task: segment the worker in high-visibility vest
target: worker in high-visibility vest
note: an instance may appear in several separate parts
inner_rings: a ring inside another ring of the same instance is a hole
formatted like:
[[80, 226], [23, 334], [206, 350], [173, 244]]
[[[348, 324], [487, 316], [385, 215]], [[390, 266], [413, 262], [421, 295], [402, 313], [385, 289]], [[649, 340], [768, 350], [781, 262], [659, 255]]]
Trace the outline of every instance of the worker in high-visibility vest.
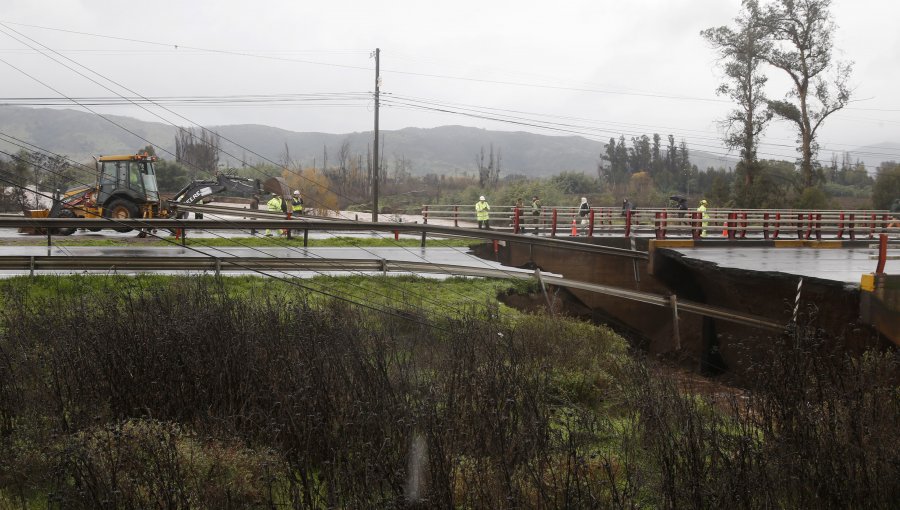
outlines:
[[697, 210], [701, 215], [702, 220], [701, 225], [701, 232], [700, 237], [703, 238], [707, 237], [707, 230], [709, 217], [710, 217], [707, 211], [708, 202], [704, 199], [702, 199], [699, 206]]
[[303, 207], [303, 201], [299, 190], [295, 190], [293, 193], [292, 202], [292, 216], [298, 216], [302, 215]]
[[485, 198], [485, 196], [480, 196], [478, 201], [475, 205], [476, 217], [478, 224], [479, 229], [489, 229], [489, 215], [490, 207]]
[[[272, 197], [270, 199], [267, 203], [267, 210], [271, 212], [284, 212], [284, 206], [282, 198], [278, 195], [273, 193]], [[272, 236], [270, 229], [266, 229], [265, 236]], [[278, 230], [276, 235], [280, 236], [282, 232]]]

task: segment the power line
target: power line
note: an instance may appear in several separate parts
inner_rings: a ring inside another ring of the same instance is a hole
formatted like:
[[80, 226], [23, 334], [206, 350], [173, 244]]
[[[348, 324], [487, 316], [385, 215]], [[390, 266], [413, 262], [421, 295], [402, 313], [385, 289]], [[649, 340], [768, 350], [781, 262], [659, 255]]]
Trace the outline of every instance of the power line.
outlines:
[[[76, 70], [54, 58], [39, 50], [37, 50], [52, 60], [81, 76], [87, 79], [124, 99], [125, 97], [117, 92]], [[123, 89], [124, 89], [133, 94], [138, 95], [136, 92], [113, 80], [100, 74], [85, 66], [67, 57], [60, 55], [61, 57], [86, 70]], [[225, 140], [273, 164], [275, 163], [258, 153], [226, 137], [221, 137]], [[47, 50], [57, 54], [59, 53], [51, 49], [29, 37], [15, 30], [5, 26], [1, 21], [0, 26], [4, 26], [6, 29], [16, 33], [42, 47]], [[199, 126], [202, 131], [209, 132], [206, 128], [200, 126], [189, 119], [163, 106], [156, 105], [164, 110], [188, 122]], [[136, 105], [161, 119], [179, 129], [184, 129], [176, 126], [169, 120], [149, 110], [144, 106], [140, 105]], [[312, 182], [312, 181], [300, 173], [291, 171], [289, 168], [288, 171], [307, 181]], [[219, 150], [237, 160], [242, 161], [242, 159], [219, 148]], [[126, 129], [126, 130], [139, 138], [152, 145], [153, 143], [145, 138], [139, 136], [131, 131]], [[108, 118], [82, 105], [86, 109], [106, 120], [110, 120]], [[48, 87], [64, 97], [68, 97], [63, 94], [33, 77], [32, 78]], [[268, 177], [270, 176], [258, 168], [251, 165], [251, 168]], [[33, 48], [29, 44], [7, 34], [6, 35], [25, 45]], [[333, 193], [346, 199], [350, 199], [349, 198], [340, 193], [329, 189]], [[358, 249], [371, 253], [363, 247], [357, 246]], [[115, 125], [125, 130], [120, 124], [110, 121]], [[196, 138], [192, 132], [188, 131], [189, 135], [193, 138]], [[413, 253], [405, 247], [400, 247], [403, 249]], [[161, 149], [165, 152], [171, 155], [171, 152]], [[139, 96], [146, 100], [146, 96]], [[485, 262], [480, 259], [476, 259], [483, 263]], [[424, 257], [419, 256], [424, 260]]]

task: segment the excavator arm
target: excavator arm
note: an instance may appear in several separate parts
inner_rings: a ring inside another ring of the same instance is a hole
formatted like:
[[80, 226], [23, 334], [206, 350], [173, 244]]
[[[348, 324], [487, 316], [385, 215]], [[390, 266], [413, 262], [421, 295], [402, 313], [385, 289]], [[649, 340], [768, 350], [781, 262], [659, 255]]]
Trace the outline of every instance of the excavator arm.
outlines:
[[261, 184], [260, 180], [221, 174], [217, 174], [215, 179], [193, 181], [181, 189], [170, 202], [182, 204], [194, 204], [211, 195], [228, 192], [242, 196], [249, 197], [255, 194], [274, 193], [279, 195], [286, 199], [290, 199], [290, 189], [282, 177], [271, 177]]

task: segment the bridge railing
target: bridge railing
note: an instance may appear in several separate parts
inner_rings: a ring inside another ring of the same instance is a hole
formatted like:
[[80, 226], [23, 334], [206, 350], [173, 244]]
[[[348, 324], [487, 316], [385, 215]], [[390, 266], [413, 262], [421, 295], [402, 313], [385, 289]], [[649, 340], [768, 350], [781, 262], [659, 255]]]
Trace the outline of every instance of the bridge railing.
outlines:
[[[649, 236], [663, 239], [671, 237], [684, 238], [719, 237], [733, 239], [804, 239], [809, 240], [832, 239], [873, 239], [879, 233], [900, 233], [900, 218], [886, 210], [809, 210], [787, 209], [707, 209], [708, 218], [703, 219], [698, 211], [667, 208], [643, 208], [626, 211], [616, 207], [592, 207], [583, 218], [578, 207], [564, 206], [544, 206], [539, 215], [533, 215], [530, 207], [492, 206], [490, 213], [490, 228], [528, 234], [536, 233], [553, 236]], [[475, 228], [477, 221], [473, 205], [422, 205], [423, 222]]]

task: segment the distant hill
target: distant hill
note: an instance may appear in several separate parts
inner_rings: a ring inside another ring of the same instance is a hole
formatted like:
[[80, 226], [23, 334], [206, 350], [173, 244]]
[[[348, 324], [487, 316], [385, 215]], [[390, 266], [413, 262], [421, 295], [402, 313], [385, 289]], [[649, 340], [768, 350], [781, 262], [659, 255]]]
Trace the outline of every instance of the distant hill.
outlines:
[[[868, 172], [874, 175], [881, 163], [891, 161], [900, 161], [900, 143], [882, 142], [882, 143], [860, 147], [852, 150], [848, 151], [853, 162], [858, 160], [864, 163]], [[838, 160], [840, 163], [840, 155]]]
[[[430, 129], [410, 128], [383, 132], [385, 160], [392, 166], [395, 160], [402, 157], [409, 161], [413, 174], [440, 173], [475, 173], [475, 155], [483, 148], [487, 154], [491, 143], [502, 156], [502, 176], [515, 173], [530, 176], [548, 176], [564, 171], [574, 171], [594, 174], [606, 144], [576, 136], [548, 136], [525, 132], [496, 131], [462, 126], [444, 126]], [[145, 146], [149, 139], [163, 159], [174, 159], [167, 152], [174, 153], [176, 127], [161, 123], [147, 122], [120, 116], [106, 116], [110, 122], [90, 113], [71, 110], [1, 106], [0, 111], [0, 132], [81, 161], [89, 161], [95, 155], [133, 152]], [[221, 161], [236, 165], [241, 158], [253, 163], [265, 160], [280, 161], [287, 145], [292, 161], [301, 161], [305, 166], [322, 165], [326, 146], [330, 165], [336, 164], [342, 143], [348, 141], [352, 155], [365, 155], [372, 139], [372, 131], [341, 134], [290, 131], [263, 125], [209, 126], [222, 136], [221, 148], [234, 157], [222, 156]], [[691, 149], [691, 162], [703, 170], [709, 167], [733, 167], [736, 160]], [[241, 146], [236, 146], [226, 140], [232, 140]]]

